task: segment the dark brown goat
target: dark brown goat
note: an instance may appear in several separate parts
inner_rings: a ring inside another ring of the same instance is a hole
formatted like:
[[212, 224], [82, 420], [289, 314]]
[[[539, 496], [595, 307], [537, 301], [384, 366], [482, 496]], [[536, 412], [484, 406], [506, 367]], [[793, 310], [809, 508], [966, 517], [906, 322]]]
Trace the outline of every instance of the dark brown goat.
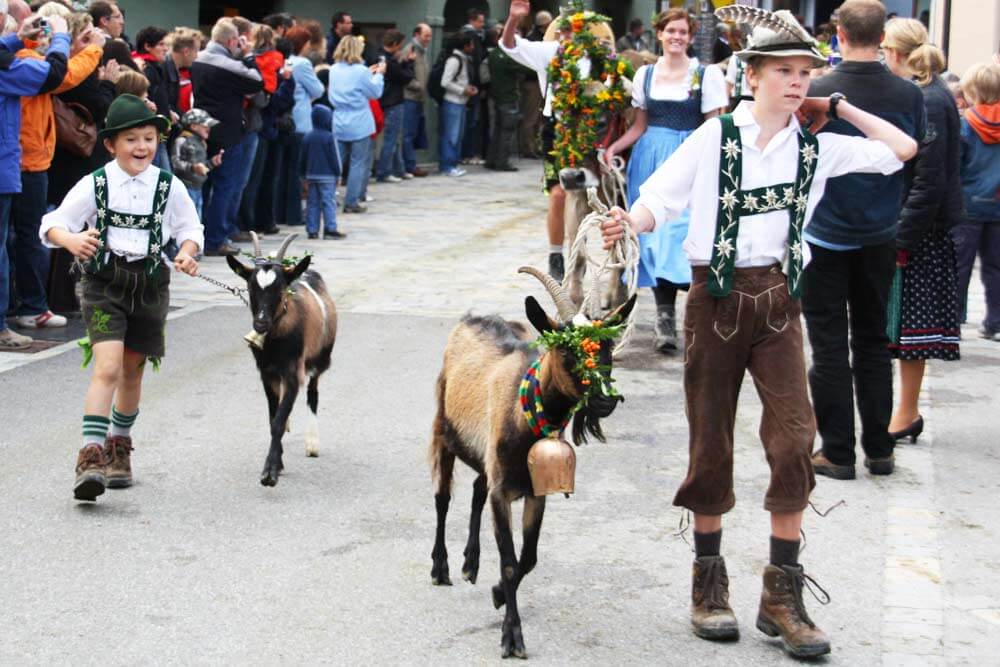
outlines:
[[337, 318], [335, 306], [319, 273], [307, 270], [312, 256], [306, 255], [293, 266], [284, 266], [284, 253], [296, 234], [290, 234], [284, 241], [273, 259], [262, 256], [256, 233], [252, 232], [255, 255], [252, 268], [231, 255], [226, 258], [233, 271], [247, 281], [253, 320], [253, 329], [262, 343], [251, 347], [261, 378], [268, 403], [271, 442], [260, 482], [266, 486], [274, 486], [283, 467], [281, 438], [286, 430], [288, 418], [300, 389], [308, 377], [307, 400], [311, 413], [311, 422], [305, 436], [307, 455], [318, 456], [318, 378], [328, 368], [336, 336]]
[[[437, 410], [428, 454], [434, 480], [437, 528], [432, 557], [432, 582], [437, 585], [451, 585], [444, 536], [456, 456], [479, 474], [474, 483], [469, 535], [464, 553], [463, 578], [473, 583], [477, 580], [480, 553], [479, 534], [482, 509], [489, 500], [501, 562], [501, 581], [491, 590], [496, 609], [506, 604], [501, 643], [503, 656], [526, 656], [515, 594], [522, 579], [536, 565], [539, 534], [546, 498], [534, 495], [527, 462], [528, 451], [537, 440], [521, 411], [518, 396], [519, 385], [530, 365], [538, 359], [538, 351], [530, 345], [531, 336], [526, 325], [494, 316], [480, 317], [466, 316], [451, 332], [444, 354], [444, 364], [437, 382]], [[586, 390], [572, 371], [576, 361], [573, 350], [557, 349], [543, 354], [538, 374], [546, 416], [551, 423], [561, 423]], [[533, 268], [520, 269], [540, 279], [556, 302], [560, 320], [551, 320], [532, 296], [525, 299], [527, 320], [540, 332], [571, 326], [575, 310], [559, 283]], [[573, 443], [581, 444], [588, 433], [604, 441], [599, 420], [610, 415], [619, 399], [596, 394], [573, 416]], [[511, 525], [511, 502], [524, 497], [523, 546], [519, 560], [516, 556]], [[625, 319], [635, 304], [634, 296], [605, 319], [610, 325]], [[604, 341], [600, 351], [600, 364], [611, 366], [611, 341]]]

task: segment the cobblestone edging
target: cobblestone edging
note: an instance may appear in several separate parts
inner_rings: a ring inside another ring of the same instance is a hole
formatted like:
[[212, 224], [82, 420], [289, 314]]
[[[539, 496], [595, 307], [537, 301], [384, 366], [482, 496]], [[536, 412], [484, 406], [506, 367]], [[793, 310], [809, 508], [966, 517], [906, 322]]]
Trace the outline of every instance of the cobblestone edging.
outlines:
[[[934, 433], [926, 425], [916, 444], [905, 444], [896, 446], [897, 468], [896, 477], [905, 470], [907, 476], [887, 486], [886, 552], [883, 579], [883, 618], [881, 631], [882, 663], [884, 667], [944, 665], [944, 596], [940, 551], [940, 511], [936, 496], [933, 460]], [[925, 377], [920, 403], [920, 410], [926, 424], [934, 424], [930, 396], [934, 378], [929, 374]]]

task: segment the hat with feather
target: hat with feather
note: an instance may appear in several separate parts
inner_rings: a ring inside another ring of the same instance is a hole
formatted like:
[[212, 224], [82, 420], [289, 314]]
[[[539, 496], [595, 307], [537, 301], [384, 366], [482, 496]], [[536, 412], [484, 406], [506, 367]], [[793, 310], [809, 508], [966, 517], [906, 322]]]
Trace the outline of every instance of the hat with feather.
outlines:
[[739, 5], [730, 5], [716, 10], [715, 14], [720, 20], [752, 25], [752, 31], [747, 41], [747, 47], [735, 54], [744, 61], [756, 56], [787, 57], [799, 56], [811, 58], [815, 68], [827, 65], [827, 59], [818, 51], [818, 43], [799, 23], [793, 14], [785, 9], [772, 12], [754, 7]]

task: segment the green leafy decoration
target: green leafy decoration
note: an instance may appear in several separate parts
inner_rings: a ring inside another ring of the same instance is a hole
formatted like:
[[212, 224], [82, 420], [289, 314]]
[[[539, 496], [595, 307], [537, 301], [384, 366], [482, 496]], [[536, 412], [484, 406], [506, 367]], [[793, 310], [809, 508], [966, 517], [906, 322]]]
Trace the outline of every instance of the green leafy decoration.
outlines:
[[570, 351], [576, 361], [572, 371], [580, 380], [585, 389], [583, 394], [571, 411], [571, 414], [584, 407], [591, 396], [598, 393], [613, 397], [621, 396], [613, 385], [614, 379], [610, 377], [611, 366], [598, 362], [598, 356], [602, 342], [614, 340], [620, 335], [625, 325], [609, 325], [599, 320], [595, 320], [588, 324], [582, 325], [569, 325], [561, 329], [543, 332], [532, 345], [536, 347], [543, 347], [551, 351], [559, 349]]

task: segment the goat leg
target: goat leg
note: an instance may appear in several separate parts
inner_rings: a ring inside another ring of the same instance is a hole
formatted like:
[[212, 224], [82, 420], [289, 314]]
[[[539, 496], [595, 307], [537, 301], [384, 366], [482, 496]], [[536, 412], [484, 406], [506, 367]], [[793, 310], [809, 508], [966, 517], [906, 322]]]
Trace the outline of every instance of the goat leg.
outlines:
[[[446, 519], [451, 497], [451, 488], [455, 456], [447, 449], [442, 441], [435, 441], [432, 445], [432, 451], [436, 459], [433, 463], [435, 480], [435, 504], [437, 519], [435, 542], [432, 552], [432, 584], [437, 585], [452, 585], [450, 578], [448, 562], [448, 555], [445, 543], [445, 533]], [[435, 428], [435, 438], [440, 436], [440, 429]]]
[[295, 401], [299, 388], [298, 383], [294, 377], [285, 381], [284, 388], [275, 416], [271, 423], [271, 441], [269, 450], [260, 479], [262, 486], [275, 486], [283, 466], [282, 459], [283, 450], [281, 441], [285, 431], [287, 421]]
[[477, 579], [480, 559], [480, 537], [481, 517], [487, 494], [487, 484], [485, 474], [480, 474], [474, 482], [472, 503], [469, 526], [469, 533], [466, 547], [464, 551], [465, 560], [462, 569], [462, 578], [475, 585]]
[[[519, 586], [522, 580], [535, 566], [537, 562], [537, 548], [546, 500], [546, 496], [525, 496], [522, 524], [523, 542], [515, 582], [515, 591]], [[502, 581], [492, 588], [494, 605], [497, 609], [505, 604], [505, 597]]]
[[524, 644], [516, 597], [516, 586], [518, 567], [511, 527], [510, 501], [499, 487], [495, 487], [488, 493], [494, 522], [494, 532], [500, 554], [501, 578], [502, 590], [506, 604], [505, 615], [502, 627], [501, 647], [503, 659], [512, 656], [520, 658], [527, 658]]

